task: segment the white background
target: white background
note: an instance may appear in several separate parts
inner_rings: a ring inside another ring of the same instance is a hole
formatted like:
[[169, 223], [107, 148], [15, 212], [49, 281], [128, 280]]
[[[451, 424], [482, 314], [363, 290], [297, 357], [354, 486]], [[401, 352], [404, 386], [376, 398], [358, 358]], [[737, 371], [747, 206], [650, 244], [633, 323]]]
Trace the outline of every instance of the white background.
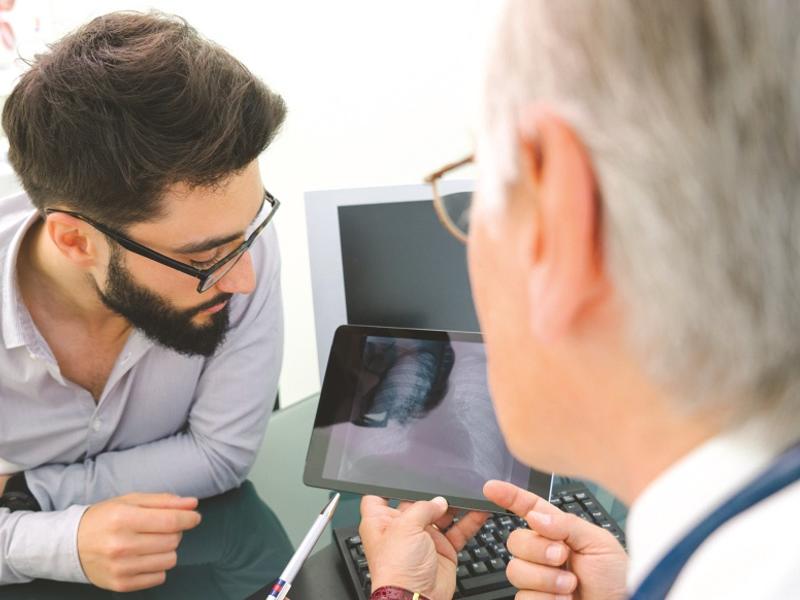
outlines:
[[[147, 10], [151, 8], [182, 15], [205, 36], [223, 45], [269, 86], [284, 97], [290, 111], [282, 133], [262, 157], [262, 173], [266, 187], [284, 202], [276, 217], [283, 261], [282, 278], [286, 325], [285, 358], [281, 381], [282, 405], [289, 404], [319, 390], [303, 197], [307, 190], [418, 183], [425, 174], [470, 151], [485, 44], [500, 0], [289, 0], [254, 2], [232, 0], [222, 3], [170, 0], [160, 2], [79, 0], [70, 2], [18, 0], [15, 9], [5, 17], [14, 25], [21, 56], [27, 56], [94, 16], [118, 9]], [[7, 51], [0, 64], [2, 95], [9, 93], [18, 66]], [[8, 175], [0, 187], [3, 194], [9, 189]]]

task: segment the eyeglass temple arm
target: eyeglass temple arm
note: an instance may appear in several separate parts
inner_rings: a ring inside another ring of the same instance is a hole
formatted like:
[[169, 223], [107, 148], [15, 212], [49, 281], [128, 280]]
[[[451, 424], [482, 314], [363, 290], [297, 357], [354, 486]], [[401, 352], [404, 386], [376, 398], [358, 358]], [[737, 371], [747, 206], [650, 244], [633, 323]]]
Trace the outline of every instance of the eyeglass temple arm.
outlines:
[[448, 164], [423, 179], [427, 183], [432, 183], [440, 178], [449, 171], [462, 166], [471, 162], [474, 160], [474, 155], [471, 154], [457, 161]]

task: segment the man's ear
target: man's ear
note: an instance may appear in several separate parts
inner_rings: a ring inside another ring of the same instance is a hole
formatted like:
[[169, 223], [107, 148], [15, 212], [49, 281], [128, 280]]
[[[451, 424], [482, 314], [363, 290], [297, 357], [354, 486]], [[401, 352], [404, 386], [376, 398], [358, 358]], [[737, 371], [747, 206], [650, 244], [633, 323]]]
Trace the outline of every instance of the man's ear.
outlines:
[[46, 216], [45, 229], [47, 235], [62, 256], [79, 266], [87, 268], [96, 264], [98, 259], [98, 246], [96, 242], [96, 237], [94, 230], [89, 231], [90, 226], [79, 219], [64, 213], [53, 212]]
[[536, 192], [537, 220], [531, 252], [529, 276], [529, 293], [531, 321], [534, 332], [542, 342], [552, 341], [570, 333], [570, 329], [578, 322], [583, 312], [597, 296], [603, 286], [599, 196], [592, 164], [586, 149], [570, 126], [552, 112], [536, 107], [521, 115], [519, 136], [523, 158], [520, 162]]

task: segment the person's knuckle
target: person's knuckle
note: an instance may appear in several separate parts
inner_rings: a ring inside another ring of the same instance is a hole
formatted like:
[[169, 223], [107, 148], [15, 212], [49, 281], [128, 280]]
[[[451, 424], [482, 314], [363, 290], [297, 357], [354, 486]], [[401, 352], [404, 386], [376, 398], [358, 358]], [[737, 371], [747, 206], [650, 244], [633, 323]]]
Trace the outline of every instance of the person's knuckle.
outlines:
[[531, 532], [522, 529], [518, 529], [511, 532], [506, 543], [506, 547], [511, 554], [517, 556], [523, 554], [528, 544], [528, 538]]
[[177, 552], [173, 551], [167, 555], [165, 562], [166, 564], [166, 569], [170, 569], [174, 568], [177, 564]]
[[155, 579], [156, 585], [161, 585], [165, 582], [167, 577], [166, 572], [167, 571], [161, 571], [157, 573], [156, 572]]
[[126, 506], [119, 504], [115, 504], [109, 507], [108, 518], [109, 523], [112, 529], [117, 530], [123, 529], [129, 522], [130, 513], [126, 510]]
[[163, 525], [165, 529], [173, 532], [183, 529], [181, 521], [178, 514], [174, 513], [168, 513], [164, 515]]
[[117, 578], [118, 584], [117, 591], [125, 593], [135, 591], [139, 588], [131, 578], [123, 577]]
[[121, 582], [126, 579], [125, 574], [123, 567], [119, 561], [111, 561], [107, 566], [107, 571], [109, 575], [114, 581]]
[[118, 537], [114, 536], [109, 539], [106, 545], [105, 553], [111, 560], [117, 560], [125, 556], [127, 553], [128, 548], [124, 541]]
[[111, 575], [108, 583], [108, 587], [113, 591], [119, 592], [123, 592], [130, 591], [126, 587], [127, 582], [124, 578], [118, 577]]

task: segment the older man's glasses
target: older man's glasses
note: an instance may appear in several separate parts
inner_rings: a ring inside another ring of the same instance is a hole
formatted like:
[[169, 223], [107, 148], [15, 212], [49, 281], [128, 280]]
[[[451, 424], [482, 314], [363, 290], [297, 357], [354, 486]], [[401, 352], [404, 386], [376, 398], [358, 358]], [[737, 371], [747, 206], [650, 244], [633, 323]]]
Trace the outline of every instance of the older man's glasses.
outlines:
[[468, 238], [471, 207], [473, 192], [442, 193], [442, 181], [445, 176], [449, 176], [460, 169], [472, 163], [474, 157], [470, 155], [456, 162], [447, 165], [426, 177], [425, 181], [432, 186], [433, 194], [433, 202], [438, 218], [446, 229], [462, 243], [466, 243]]
[[77, 212], [63, 209], [51, 208], [44, 209], [45, 214], [57, 212], [68, 214], [87, 223], [110, 238], [129, 251], [169, 267], [198, 279], [197, 293], [202, 293], [210, 289], [226, 275], [230, 272], [270, 221], [280, 205], [279, 201], [271, 195], [268, 191], [264, 190], [264, 196], [259, 212], [245, 231], [244, 240], [241, 244], [208, 268], [200, 269], [176, 260], [158, 252], [131, 239], [117, 231]]

